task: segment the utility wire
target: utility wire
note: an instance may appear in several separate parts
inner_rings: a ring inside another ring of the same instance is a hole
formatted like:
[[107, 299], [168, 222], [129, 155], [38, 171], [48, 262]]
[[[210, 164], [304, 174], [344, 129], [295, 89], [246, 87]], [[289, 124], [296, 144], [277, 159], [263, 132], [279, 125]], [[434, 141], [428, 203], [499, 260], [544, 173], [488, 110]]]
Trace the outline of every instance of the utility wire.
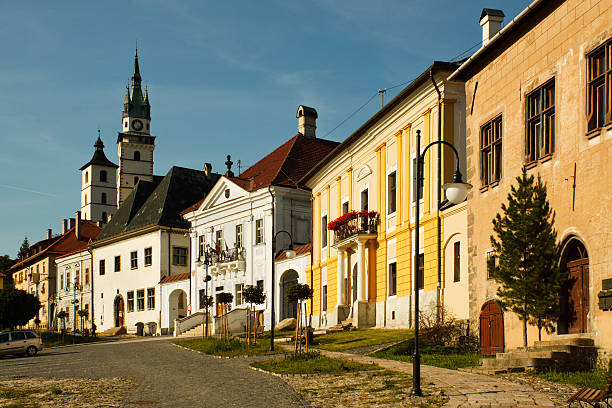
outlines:
[[468, 53], [475, 48], [480, 45], [481, 45], [482, 41], [478, 41], [472, 46], [468, 49], [464, 51], [456, 56], [450, 59], [449, 62], [454, 62], [461, 58], [463, 56]]
[[333, 132], [356, 114], [367, 105], [378, 95], [378, 91], [377, 91], [364, 103], [336, 126], [333, 129], [323, 136], [324, 139], [328, 136]]

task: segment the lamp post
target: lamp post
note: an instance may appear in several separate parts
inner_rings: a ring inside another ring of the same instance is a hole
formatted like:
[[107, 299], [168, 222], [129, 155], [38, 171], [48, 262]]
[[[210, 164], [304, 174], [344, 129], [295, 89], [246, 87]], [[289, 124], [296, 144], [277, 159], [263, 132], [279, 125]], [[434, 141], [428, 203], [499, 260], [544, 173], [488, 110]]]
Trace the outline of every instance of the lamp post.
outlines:
[[73, 308], [74, 316], [73, 337], [73, 345], [75, 341], [75, 336], [77, 328], [77, 309], [79, 301], [76, 297], [76, 293], [78, 289], [79, 293], [81, 291], [81, 287], [78, 280], [78, 274], [75, 278], [73, 285], [73, 293], [74, 297], [72, 303], [74, 307]]
[[196, 266], [202, 266], [203, 263], [206, 267], [206, 274], [204, 278], [205, 290], [204, 313], [204, 337], [207, 338], [208, 336], [209, 319], [208, 314], [209, 307], [208, 300], [208, 282], [212, 280], [212, 278], [209, 274], [209, 270], [208, 269], [209, 265], [216, 261], [216, 254], [208, 244], [204, 253], [200, 256], [196, 262]]
[[293, 242], [291, 234], [287, 231], [283, 230], [279, 230], [274, 236], [272, 242], [272, 269], [271, 278], [272, 282], [271, 291], [271, 319], [270, 342], [270, 351], [274, 351], [274, 339], [275, 317], [275, 265], [276, 243], [276, 238], [280, 233], [284, 233], [288, 235], [290, 240], [290, 245], [286, 252], [286, 256], [289, 260], [295, 257], [295, 252], [293, 249]]
[[459, 170], [459, 156], [457, 150], [451, 143], [440, 140], [432, 142], [425, 147], [422, 153], [420, 153], [421, 131], [417, 129], [416, 142], [416, 148], [417, 156], [415, 185], [416, 195], [415, 228], [415, 250], [414, 257], [415, 283], [414, 287], [415, 309], [414, 315], [415, 325], [414, 334], [415, 338], [413, 360], [413, 387], [411, 395], [416, 396], [422, 396], [422, 392], [420, 384], [420, 365], [419, 342], [419, 266], [419, 245], [420, 213], [421, 186], [424, 180], [423, 171], [423, 165], [425, 154], [430, 147], [439, 144], [449, 146], [455, 154], [457, 166], [453, 177], [453, 181], [442, 186], [446, 193], [448, 201], [454, 204], [458, 204], [462, 202], [466, 199], [468, 191], [472, 186], [462, 181], [462, 176]]

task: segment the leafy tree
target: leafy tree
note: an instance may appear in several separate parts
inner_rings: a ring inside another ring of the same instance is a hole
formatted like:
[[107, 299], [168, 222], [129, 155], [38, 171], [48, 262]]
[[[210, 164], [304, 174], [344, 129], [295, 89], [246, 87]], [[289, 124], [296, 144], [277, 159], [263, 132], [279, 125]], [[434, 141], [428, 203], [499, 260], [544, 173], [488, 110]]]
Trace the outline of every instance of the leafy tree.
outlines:
[[23, 241], [19, 250], [18, 255], [17, 257], [19, 258], [22, 254], [23, 253], [29, 249], [30, 245], [28, 238], [25, 236]]
[[227, 342], [229, 342], [229, 332], [228, 313], [231, 307], [231, 303], [233, 300], [233, 294], [228, 292], [222, 292], [216, 296], [218, 296], [217, 300], [222, 306], [223, 313], [222, 318], [223, 334]]
[[254, 305], [259, 305], [265, 303], [266, 297], [261, 287], [249, 285], [243, 291], [243, 296], [246, 303], [250, 304], [250, 308], [247, 308], [247, 343], [251, 344], [250, 343], [250, 339], [252, 334], [254, 342], [256, 342], [256, 321], [251, 322], [251, 315], [255, 319], [255, 314]]
[[22, 326], [28, 323], [32, 318], [36, 317], [41, 306], [40, 302], [35, 296], [28, 293], [26, 291], [12, 288], [0, 289], [0, 327], [8, 328], [12, 329], [17, 326]]
[[[290, 302], [296, 302], [297, 314], [297, 320], [295, 338], [295, 352], [298, 353], [298, 347], [301, 349], [300, 334], [303, 329], [301, 322], [302, 320], [302, 303], [313, 297], [313, 290], [306, 284], [297, 283], [289, 288], [287, 292], [287, 300]], [[308, 333], [306, 333], [306, 352], [308, 352]], [[304, 315], [307, 307], [303, 304]]]
[[207, 321], [208, 317], [209, 309], [213, 306], [214, 302], [213, 297], [211, 296], [206, 296], [206, 295], [202, 293], [200, 297], [200, 303], [203, 307], [204, 309], [204, 320], [203, 337], [207, 338], [208, 337], [208, 333], [205, 322]]
[[8, 270], [14, 265], [16, 261], [11, 259], [8, 255], [2, 255], [4, 256], [0, 256], [0, 273], [6, 274], [10, 282], [11, 277], [8, 273]]
[[524, 166], [521, 176], [517, 177], [518, 187], [512, 186], [507, 198], [509, 203], [501, 206], [503, 215], [498, 213], [493, 220], [493, 234], [490, 240], [499, 261], [496, 265], [493, 257], [487, 264], [495, 280], [501, 285], [497, 291], [501, 308], [506, 311], [513, 311], [523, 323], [523, 345], [527, 348], [527, 323], [538, 325], [540, 341], [542, 327], [551, 333], [559, 316], [559, 298], [560, 288], [567, 279], [567, 275], [557, 266], [558, 252], [556, 241], [556, 232], [553, 227], [555, 216], [548, 202], [546, 188], [539, 175], [536, 183], [532, 175], [528, 175]]

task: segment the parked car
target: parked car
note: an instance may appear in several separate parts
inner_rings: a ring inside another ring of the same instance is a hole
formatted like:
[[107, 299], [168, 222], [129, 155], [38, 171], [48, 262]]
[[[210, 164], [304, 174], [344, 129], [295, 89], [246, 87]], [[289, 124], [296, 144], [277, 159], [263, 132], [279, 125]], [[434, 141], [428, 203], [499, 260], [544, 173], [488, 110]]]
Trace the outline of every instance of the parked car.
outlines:
[[41, 337], [34, 331], [30, 330], [15, 330], [17, 331], [0, 332], [0, 355], [9, 354], [24, 354], [28, 356], [34, 356], [43, 349]]

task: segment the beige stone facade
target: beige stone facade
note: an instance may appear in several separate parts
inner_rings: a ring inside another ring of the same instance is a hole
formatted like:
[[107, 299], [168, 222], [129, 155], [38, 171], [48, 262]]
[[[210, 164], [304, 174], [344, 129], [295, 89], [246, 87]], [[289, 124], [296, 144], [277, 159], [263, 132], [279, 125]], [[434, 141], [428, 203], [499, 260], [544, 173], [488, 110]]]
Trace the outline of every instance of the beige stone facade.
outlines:
[[[541, 175], [547, 185], [550, 203], [556, 214], [555, 226], [563, 252], [560, 261], [561, 267], [575, 270], [577, 263], [583, 280], [583, 300], [584, 324], [580, 325], [579, 317], [563, 317], [557, 329], [559, 334], [583, 333], [596, 339], [603, 352], [612, 349], [612, 311], [602, 310], [598, 304], [598, 295], [602, 290], [602, 280], [612, 278], [612, 222], [608, 214], [612, 204], [612, 179], [612, 126], [610, 122], [612, 10], [612, 0], [568, 0], [535, 2], [454, 73], [451, 78], [466, 81], [466, 106], [468, 182], [475, 186], [468, 197], [468, 222], [470, 277], [470, 311], [471, 321], [478, 322], [484, 303], [496, 298], [497, 284], [487, 276], [486, 260], [491, 249], [492, 218], [498, 213], [523, 165], [528, 165], [530, 175]], [[554, 115], [551, 122], [554, 130], [549, 153], [542, 143], [540, 151], [533, 154], [529, 142], [529, 103], [544, 83], [554, 87]], [[588, 131], [588, 67], [593, 55], [603, 46], [607, 48], [607, 113], [602, 125]], [[482, 149], [488, 144], [482, 137], [488, 122], [501, 117], [501, 156], [498, 181], [494, 172], [488, 181], [482, 174], [486, 169]], [[516, 316], [507, 312], [503, 314], [503, 348], [507, 350], [522, 346], [522, 326]], [[529, 326], [528, 338], [530, 345], [537, 339], [537, 328]], [[562, 307], [572, 309], [571, 299], [562, 299]]]

